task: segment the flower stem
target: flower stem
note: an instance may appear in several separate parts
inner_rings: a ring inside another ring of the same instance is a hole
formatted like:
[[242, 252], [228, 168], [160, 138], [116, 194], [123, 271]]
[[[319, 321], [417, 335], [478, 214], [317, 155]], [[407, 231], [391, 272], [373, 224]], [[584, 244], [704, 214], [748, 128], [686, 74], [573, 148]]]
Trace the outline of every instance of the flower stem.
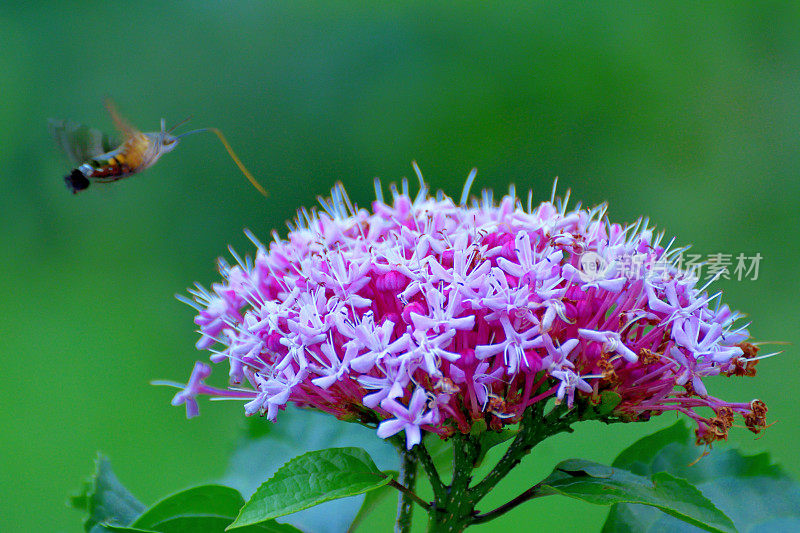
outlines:
[[454, 452], [454, 469], [452, 483], [448, 486], [443, 486], [444, 497], [437, 497], [436, 504], [429, 509], [429, 532], [444, 533], [459, 533], [471, 525], [490, 521], [528, 500], [540, 496], [538, 484], [497, 509], [484, 514], [478, 514], [476, 506], [539, 442], [558, 433], [572, 431], [571, 425], [581, 418], [577, 410], [570, 410], [557, 406], [545, 415], [543, 406], [532, 406], [525, 413], [520, 423], [518, 434], [505, 453], [492, 470], [483, 480], [470, 487], [477, 459], [483, 456], [481, 446], [481, 438], [468, 434], [455, 433], [452, 437]]
[[543, 496], [539, 492], [542, 483], [540, 482], [508, 502], [489, 512], [482, 514], [475, 515], [470, 524], [478, 524], [487, 522], [502, 515], [521, 504], [532, 499]]
[[[393, 485], [401, 489], [398, 501], [397, 517], [395, 527], [395, 533], [409, 533], [411, 530], [413, 514], [413, 507], [415, 499], [421, 501], [414, 493], [417, 478], [418, 462], [417, 456], [409, 450], [402, 448], [399, 451], [401, 461], [398, 482]], [[426, 506], [425, 501], [420, 504]]]
[[453, 533], [460, 532], [470, 524], [474, 509], [475, 502], [469, 494], [469, 485], [472, 479], [472, 472], [475, 467], [475, 462], [480, 453], [480, 443], [469, 434], [456, 433], [452, 438], [454, 445], [454, 467], [452, 483], [446, 490], [446, 497], [436, 509], [432, 509], [429, 513], [429, 531]]
[[489, 474], [470, 490], [470, 495], [476, 503], [482, 499], [515, 467], [520, 463], [533, 447], [546, 438], [565, 431], [572, 432], [571, 424], [577, 420], [577, 415], [573, 412], [569, 412], [563, 417], [559, 417], [563, 410], [557, 407], [545, 416], [541, 416], [541, 409], [532, 408], [527, 411], [521, 420], [518, 434], [504, 455]]
[[416, 455], [426, 474], [432, 487], [434, 495], [434, 508], [440, 505], [446, 498], [446, 489], [443, 483], [431, 456], [424, 444], [421, 442], [411, 449]]

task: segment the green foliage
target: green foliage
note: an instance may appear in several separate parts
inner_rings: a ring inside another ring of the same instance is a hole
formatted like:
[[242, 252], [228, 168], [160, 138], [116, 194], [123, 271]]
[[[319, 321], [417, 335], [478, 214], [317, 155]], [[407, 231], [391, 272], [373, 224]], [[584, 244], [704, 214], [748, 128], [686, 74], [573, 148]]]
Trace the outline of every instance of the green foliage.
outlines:
[[427, 434], [423, 436], [423, 443], [428, 451], [439, 474], [445, 476], [453, 472], [453, 447], [452, 442], [441, 439], [438, 435], [432, 434]]
[[109, 523], [129, 525], [146, 507], [128, 491], [118, 480], [111, 467], [109, 460], [101, 455], [97, 455], [95, 472], [91, 478], [85, 482], [79, 494], [70, 498], [70, 505], [75, 508], [89, 513], [84, 522], [84, 528], [86, 532], [93, 533], [104, 531], [102, 524]]
[[357, 448], [330, 448], [304, 454], [290, 461], [282, 467], [267, 481], [262, 485], [245, 505], [230, 528], [235, 528], [258, 523], [298, 511], [326, 501], [360, 494], [387, 484], [392, 479], [383, 474], [364, 450]]
[[[377, 508], [378, 504], [388, 496], [393, 495], [397, 495], [396, 489], [388, 485], [384, 485], [366, 493], [364, 500], [356, 516], [348, 529], [348, 533], [354, 531], [361, 525], [365, 518], [371, 514]], [[394, 471], [383, 471], [384, 474], [394, 479], [398, 478], [398, 472]]]
[[692, 485], [686, 481], [664, 472], [659, 472], [650, 477], [640, 476], [620, 468], [607, 466], [585, 460], [574, 459], [561, 462], [549, 477], [542, 482], [543, 490], [540, 494], [556, 493], [579, 499], [590, 503], [602, 505], [612, 505], [618, 503], [636, 503], [652, 506], [670, 515], [709, 531], [718, 532], [731, 532], [735, 530], [731, 521]]
[[[97, 469], [92, 478], [86, 482], [80, 494], [71, 498], [71, 506], [89, 513], [85, 523], [86, 531], [92, 533], [110, 532], [121, 533], [222, 533], [234, 519], [244, 503], [242, 496], [235, 489], [219, 485], [205, 485], [192, 488], [167, 497], [146, 509], [119, 481], [114, 474], [107, 459], [101, 456], [97, 459]], [[244, 533], [301, 533], [289, 524], [280, 524], [272, 520], [260, 524], [240, 529]]]
[[[800, 487], [764, 454], [745, 456], [732, 449], [697, 460], [698, 451], [685, 424], [680, 423], [644, 438], [622, 451], [611, 467], [578, 458], [560, 462], [548, 477], [499, 510], [479, 516], [479, 523], [489, 521], [529, 499], [560, 494], [592, 504], [613, 506], [604, 526], [604, 533], [623, 531], [696, 531], [729, 532], [797, 530], [800, 526]], [[237, 489], [221, 485], [201, 485], [167, 497], [146, 509], [116, 478], [107, 459], [99, 455], [95, 474], [71, 500], [72, 506], [87, 513], [86, 532], [151, 533], [220, 533], [231, 530], [253, 533], [299, 533], [301, 529], [273, 520], [333, 500], [366, 493], [363, 504], [347, 530], [354, 531], [386, 496], [393, 493], [388, 484], [398, 473], [380, 470], [367, 452], [355, 446], [316, 450], [295, 457], [279, 468], [246, 503]], [[251, 444], [266, 439], [278, 444], [285, 433], [251, 426], [242, 442]], [[483, 433], [477, 437], [487, 450], [511, 438], [517, 431], [502, 433]], [[463, 463], [468, 478], [475, 464]]]
[[[476, 437], [480, 444], [480, 451], [475, 463], [476, 468], [481, 466], [488, 452], [494, 448], [514, 438], [518, 432], [518, 428], [514, 427], [506, 428], [500, 431], [489, 430], [483, 421], [476, 421], [473, 427], [472, 435]], [[453, 446], [452, 441], [443, 439], [433, 433], [425, 436], [424, 443], [440, 475], [444, 476], [451, 473], [453, 468]]]
[[[133, 527], [110, 526], [106, 525], [104, 530], [116, 533], [224, 533], [225, 529], [232, 521], [232, 517], [193, 515], [177, 516], [161, 522], [157, 529], [144, 529]], [[282, 524], [273, 520], [236, 530], [243, 533], [304, 533], [289, 524]]]
[[[200, 532], [221, 532], [233, 522], [245, 504], [240, 491], [227, 485], [244, 486], [246, 494], [251, 494], [250, 486], [260, 484], [274, 472], [288, 472], [281, 465], [305, 449], [329, 443], [357, 442], [367, 434], [372, 439], [368, 446], [372, 453], [350, 448], [344, 460], [340, 451], [333, 451], [327, 466], [335, 469], [336, 460], [345, 461], [338, 466], [346, 470], [355, 463], [362, 466], [351, 471], [369, 473], [367, 486], [382, 487], [397, 473], [389, 470], [382, 474], [370, 457], [373, 453], [381, 465], [397, 464], [396, 452], [391, 446], [373, 436], [371, 430], [338, 421], [332, 417], [312, 412], [289, 409], [282, 417], [282, 424], [277, 425], [258, 418], [248, 420], [239, 445], [234, 452], [224, 484], [198, 486], [169, 496], [147, 508], [129, 493], [114, 475], [107, 460], [100, 456], [95, 476], [86, 483], [81, 493], [71, 499], [72, 506], [89, 513], [86, 530], [95, 533], [103, 531], [156, 531], [161, 533]], [[327, 500], [360, 494], [370, 489], [359, 486], [357, 478], [344, 476], [345, 487], [337, 487], [334, 479], [319, 485], [320, 493], [339, 488], [330, 494], [322, 495], [306, 506], [315, 506], [314, 510], [293, 514], [290, 520], [302, 528], [269, 520], [250, 525], [238, 526], [236, 531], [289, 533], [300, 531], [341, 531], [347, 528], [356, 517], [359, 523], [372, 512], [380, 501], [395, 490], [381, 490], [361, 501], [349, 502], [334, 509], [323, 504]], [[322, 450], [309, 455], [313, 457], [325, 457]], [[316, 429], [313, 433], [306, 431], [310, 425]], [[294, 466], [303, 464], [302, 457], [298, 459]]]
[[[685, 479], [696, 487], [734, 522], [737, 531], [800, 531], [800, 485], [792, 479], [765, 454], [745, 456], [736, 450], [715, 450], [698, 461], [699, 449], [694, 445], [689, 431], [681, 421], [674, 425], [639, 441], [622, 452], [613, 463], [615, 467], [626, 468], [640, 475], [648, 476], [667, 469], [674, 475]], [[635, 505], [626, 504], [613, 506], [603, 532], [630, 531], [652, 531], [677, 530], [679, 524], [674, 519], [651, 508]]]
[[168, 497], [152, 506], [135, 520], [132, 526], [144, 529], [157, 529], [160, 524], [173, 519], [190, 515], [202, 515], [207, 516], [214, 515], [222, 517], [231, 516], [235, 517], [244, 502], [239, 492], [234, 489], [219, 485], [204, 485], [186, 490]]
[[594, 408], [594, 410], [598, 415], [603, 416], [611, 414], [616, 407], [621, 401], [621, 396], [615, 392], [609, 391], [603, 391], [600, 397], [600, 401]]
[[[285, 463], [300, 454], [324, 448], [354, 446], [365, 449], [381, 470], [395, 470], [398, 466], [398, 457], [395, 448], [388, 443], [375, 437], [374, 430], [355, 424], [342, 422], [331, 416], [310, 410], [289, 407], [285, 412], [281, 413], [279, 422], [274, 424], [261, 417], [252, 417], [244, 420], [244, 430], [230, 459], [229, 467], [225, 475], [219, 482], [236, 488], [247, 498]], [[349, 527], [362, 506], [361, 496], [328, 503], [324, 503], [288, 516], [283, 520], [303, 530], [318, 533], [339, 533]]]
[[480, 448], [479, 454], [475, 462], [475, 466], [478, 467], [482, 464], [488, 452], [493, 448], [515, 437], [519, 430], [515, 428], [508, 428], [500, 431], [486, 431], [480, 434], [479, 438]]

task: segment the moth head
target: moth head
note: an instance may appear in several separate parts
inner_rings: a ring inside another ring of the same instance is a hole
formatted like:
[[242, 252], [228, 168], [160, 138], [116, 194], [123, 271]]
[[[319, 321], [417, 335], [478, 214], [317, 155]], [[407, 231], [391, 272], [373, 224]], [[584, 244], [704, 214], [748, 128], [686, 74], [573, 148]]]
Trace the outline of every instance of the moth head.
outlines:
[[165, 153], [171, 151], [178, 145], [179, 139], [178, 137], [166, 132], [161, 132], [159, 136], [160, 152]]

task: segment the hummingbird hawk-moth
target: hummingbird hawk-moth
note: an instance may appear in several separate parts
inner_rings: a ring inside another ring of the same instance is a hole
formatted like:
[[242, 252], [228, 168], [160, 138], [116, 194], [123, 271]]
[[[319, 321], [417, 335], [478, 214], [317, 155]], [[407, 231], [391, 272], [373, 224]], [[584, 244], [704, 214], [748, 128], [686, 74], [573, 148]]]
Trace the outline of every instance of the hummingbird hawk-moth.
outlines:
[[117, 129], [123, 138], [121, 144], [114, 143], [109, 136], [97, 129], [69, 121], [51, 119], [49, 123], [50, 131], [59, 147], [67, 154], [76, 166], [64, 179], [69, 190], [75, 194], [89, 187], [90, 183], [106, 183], [116, 181], [140, 172], [155, 164], [163, 155], [173, 150], [178, 144], [181, 138], [195, 133], [210, 132], [216, 134], [238, 167], [262, 195], [267, 196], [267, 192], [255, 179], [240, 161], [221, 132], [215, 128], [202, 128], [176, 135], [171, 133], [188, 119], [167, 130], [165, 121], [162, 117], [160, 132], [141, 132], [119, 115], [113, 103], [109, 99], [106, 106]]

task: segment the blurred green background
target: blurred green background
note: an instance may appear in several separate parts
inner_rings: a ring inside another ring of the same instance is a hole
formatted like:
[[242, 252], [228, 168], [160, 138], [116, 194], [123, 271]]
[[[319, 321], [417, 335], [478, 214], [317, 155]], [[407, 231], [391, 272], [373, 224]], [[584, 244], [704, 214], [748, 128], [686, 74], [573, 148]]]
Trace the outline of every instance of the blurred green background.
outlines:
[[[776, 424], [759, 440], [740, 428], [729, 439], [749, 452], [768, 450], [795, 475], [800, 475], [795, 365], [797, 351], [800, 168], [800, 9], [796, 3], [613, 3], [535, 7], [526, 4], [428, 3], [141, 2], [134, 8], [103, 2], [39, 2], [16, 6], [0, 5], [0, 174], [2, 338], [0, 531], [81, 531], [80, 514], [65, 507], [65, 498], [91, 470], [96, 450], [109, 454], [121, 480], [144, 501], [221, 475], [243, 415], [239, 403], [203, 403], [201, 417], [186, 422], [183, 409], [169, 407], [172, 391], [147, 385], [154, 378], [186, 380], [194, 361], [207, 355], [195, 351], [191, 309], [172, 298], [197, 280], [207, 285], [217, 279], [213, 263], [229, 243], [242, 253], [253, 252], [242, 231], [246, 226], [265, 239], [301, 206], [309, 206], [340, 179], [360, 206], [371, 202], [374, 176], [390, 181], [412, 174], [410, 163], [415, 158], [432, 187], [457, 196], [471, 166], [479, 168], [477, 187], [533, 189], [536, 200], [548, 198], [554, 177], [584, 203], [610, 202], [610, 218], [625, 223], [644, 215], [698, 253], [763, 254], [758, 281], [717, 281], [729, 304], [748, 313], [756, 339], [791, 341], [783, 356], [762, 362], [757, 379], [711, 379], [710, 392], [734, 400], [764, 399]], [[111, 130], [102, 101], [112, 95], [125, 115], [145, 132], [193, 115], [191, 127], [215, 126], [225, 132], [241, 158], [272, 193], [266, 201], [247, 183], [212, 135], [191, 137], [145, 174], [72, 197], [62, 183], [70, 165], [48, 138], [46, 119], [60, 116]], [[556, 461], [575, 456], [609, 462], [623, 446], [674, 421], [666, 415], [647, 424], [607, 427], [586, 423], [573, 435], [549, 440], [490, 498], [487, 509], [510, 498], [544, 476]], [[606, 511], [566, 499], [537, 500], [476, 531], [598, 529]], [[390, 530], [393, 501], [372, 521], [372, 530]]]

